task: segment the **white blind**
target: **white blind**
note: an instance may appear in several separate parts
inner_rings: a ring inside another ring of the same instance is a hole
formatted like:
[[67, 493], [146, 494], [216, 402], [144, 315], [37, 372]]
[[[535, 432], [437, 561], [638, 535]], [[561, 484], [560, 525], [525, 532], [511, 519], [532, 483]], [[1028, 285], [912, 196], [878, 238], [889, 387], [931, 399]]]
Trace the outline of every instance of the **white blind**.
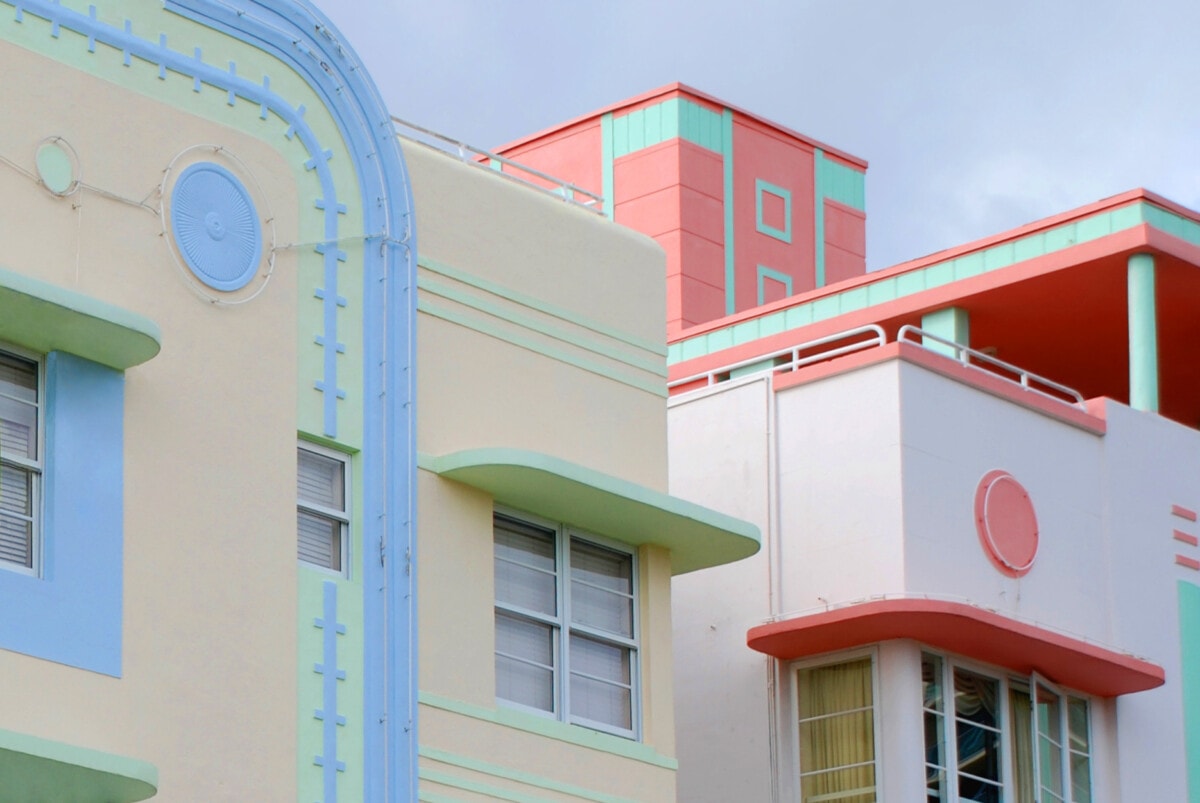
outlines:
[[33, 524], [32, 510], [33, 496], [33, 473], [9, 464], [0, 463], [0, 559], [28, 567], [32, 566], [32, 546]]
[[342, 570], [344, 548], [343, 541], [347, 526], [346, 507], [346, 466], [343, 461], [302, 448], [297, 449], [297, 489], [298, 501], [297, 524], [297, 556], [302, 561], [336, 571]]

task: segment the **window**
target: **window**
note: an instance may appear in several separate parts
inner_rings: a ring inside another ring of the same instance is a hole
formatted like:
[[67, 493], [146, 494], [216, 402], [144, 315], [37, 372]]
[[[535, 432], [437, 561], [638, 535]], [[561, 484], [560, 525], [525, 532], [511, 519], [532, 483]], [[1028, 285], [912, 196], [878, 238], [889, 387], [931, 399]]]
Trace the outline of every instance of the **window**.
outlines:
[[300, 561], [336, 572], [343, 572], [347, 562], [349, 520], [348, 509], [349, 468], [346, 458], [334, 452], [306, 444], [297, 448], [297, 473], [298, 501], [297, 512], [298, 556]]
[[637, 652], [636, 558], [633, 553], [565, 528], [497, 513], [494, 517], [494, 543], [496, 651], [496, 698], [511, 704], [549, 714], [561, 720], [636, 739], [637, 735]]
[[1087, 700], [1065, 694], [1043, 678], [1000, 679], [953, 666], [936, 655], [922, 655], [927, 793], [927, 801], [983, 801], [998, 803], [1007, 799], [1020, 803], [1091, 803], [1089, 712]]
[[801, 800], [806, 802], [827, 801], [842, 803], [875, 803], [877, 796], [875, 772], [875, 733], [872, 658], [865, 657], [843, 663], [798, 669], [796, 679], [799, 732]]
[[39, 386], [39, 363], [8, 352], [0, 351], [0, 562], [7, 567], [35, 571], [42, 468], [40, 443], [42, 401]]

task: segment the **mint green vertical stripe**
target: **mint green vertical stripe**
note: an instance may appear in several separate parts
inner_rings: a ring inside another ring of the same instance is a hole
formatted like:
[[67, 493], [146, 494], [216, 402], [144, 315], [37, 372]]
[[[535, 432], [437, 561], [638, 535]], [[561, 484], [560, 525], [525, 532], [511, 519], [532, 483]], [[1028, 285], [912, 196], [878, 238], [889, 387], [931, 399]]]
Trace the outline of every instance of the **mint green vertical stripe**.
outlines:
[[610, 220], [614, 219], [615, 206], [614, 191], [614, 153], [613, 130], [613, 116], [610, 112], [602, 115], [600, 123], [601, 127], [602, 192], [604, 199], [604, 212]]
[[1132, 254], [1128, 261], [1128, 313], [1130, 392], [1130, 406], [1137, 410], [1157, 412], [1159, 400], [1155, 289], [1155, 263], [1152, 254]]
[[825, 247], [825, 221], [824, 208], [825, 188], [824, 151], [817, 147], [814, 151], [814, 216], [815, 220], [814, 231], [814, 279], [816, 289], [825, 286], [826, 282]]
[[721, 150], [723, 159], [724, 181], [724, 225], [726, 314], [733, 314], [736, 310], [735, 281], [734, 218], [733, 115], [728, 108], [722, 110], [721, 123]]
[[1178, 594], [1181, 654], [1181, 672], [1189, 803], [1200, 803], [1200, 587], [1181, 580], [1178, 584]]

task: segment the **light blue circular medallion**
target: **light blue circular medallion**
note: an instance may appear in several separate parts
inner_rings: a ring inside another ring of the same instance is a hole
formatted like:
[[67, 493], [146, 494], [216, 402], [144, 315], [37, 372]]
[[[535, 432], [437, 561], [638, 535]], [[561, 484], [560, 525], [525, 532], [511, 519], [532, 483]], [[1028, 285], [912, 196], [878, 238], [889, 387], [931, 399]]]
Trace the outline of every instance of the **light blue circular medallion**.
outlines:
[[187, 266], [199, 280], [209, 287], [223, 291], [235, 291], [249, 283], [256, 273], [262, 255], [262, 230], [253, 201], [245, 187], [230, 171], [214, 163], [202, 162], [188, 166], [175, 182], [171, 197], [171, 226], [173, 238]]

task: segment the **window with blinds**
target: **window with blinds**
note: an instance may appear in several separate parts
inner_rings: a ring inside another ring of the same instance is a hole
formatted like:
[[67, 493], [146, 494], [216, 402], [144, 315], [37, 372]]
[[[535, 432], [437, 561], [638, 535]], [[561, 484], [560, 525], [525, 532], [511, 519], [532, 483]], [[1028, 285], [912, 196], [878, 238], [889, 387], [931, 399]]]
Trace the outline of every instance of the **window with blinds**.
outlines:
[[347, 460], [344, 456], [306, 444], [297, 448], [297, 532], [298, 558], [302, 562], [337, 572], [344, 572], [347, 560], [349, 522], [348, 505], [349, 470]]
[[34, 571], [37, 547], [39, 499], [42, 472], [41, 439], [42, 400], [39, 388], [39, 365], [36, 361], [0, 350], [0, 565]]
[[497, 513], [494, 518], [495, 619], [496, 633], [495, 663], [497, 699], [539, 711], [569, 722], [637, 739], [637, 676], [636, 565], [633, 553], [583, 537], [560, 526], [536, 523]]

